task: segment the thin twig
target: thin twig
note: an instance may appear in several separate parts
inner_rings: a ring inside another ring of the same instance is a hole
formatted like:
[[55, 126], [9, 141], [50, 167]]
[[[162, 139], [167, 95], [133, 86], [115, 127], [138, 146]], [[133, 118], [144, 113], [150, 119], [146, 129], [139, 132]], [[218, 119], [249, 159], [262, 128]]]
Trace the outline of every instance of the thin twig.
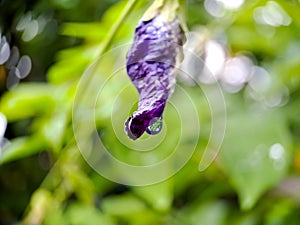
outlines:
[[103, 42], [99, 53], [100, 56], [105, 52], [111, 43], [113, 39], [113, 38], [117, 32], [121, 25], [124, 21], [134, 6], [137, 2], [139, 0], [129, 0], [121, 15], [114, 25], [112, 27], [110, 30], [108, 35]]

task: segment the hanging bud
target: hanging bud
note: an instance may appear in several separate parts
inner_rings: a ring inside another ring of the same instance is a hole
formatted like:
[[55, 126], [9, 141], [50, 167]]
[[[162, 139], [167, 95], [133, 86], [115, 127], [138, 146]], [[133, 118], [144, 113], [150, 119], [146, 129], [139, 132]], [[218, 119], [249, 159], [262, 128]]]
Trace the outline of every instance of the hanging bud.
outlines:
[[151, 15], [156, 15], [147, 21], [142, 20], [136, 28], [133, 43], [127, 55], [127, 72], [132, 82], [136, 88], [139, 94], [139, 101], [138, 108], [125, 123], [125, 131], [130, 138], [135, 140], [141, 136], [145, 131], [150, 134], [156, 134], [161, 130], [162, 124], [162, 115], [167, 101], [174, 89], [176, 81], [175, 77], [176, 69], [176, 65], [179, 61], [179, 56], [182, 50], [183, 33], [178, 20], [175, 16], [172, 21], [167, 20], [171, 17], [166, 18], [165, 14], [148, 13], [147, 19]]

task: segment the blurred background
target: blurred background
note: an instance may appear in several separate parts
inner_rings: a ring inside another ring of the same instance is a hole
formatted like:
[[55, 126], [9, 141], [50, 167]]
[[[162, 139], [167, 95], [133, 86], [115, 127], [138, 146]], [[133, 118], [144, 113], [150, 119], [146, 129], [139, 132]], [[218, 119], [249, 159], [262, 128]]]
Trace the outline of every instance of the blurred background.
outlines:
[[[104, 51], [131, 42], [136, 24], [153, 1], [138, 0], [132, 9], [127, 12], [123, 21], [122, 14], [126, 5], [134, 1], [100, 0], [0, 0], [0, 7], [0, 225], [21, 224], [27, 225], [54, 224], [91, 225], [95, 224], [146, 225], [154, 224], [253, 225], [300, 225], [300, 7], [300, 0], [185, 0], [185, 21], [190, 32], [185, 47], [199, 56], [196, 63], [193, 57], [186, 56], [181, 66], [182, 71], [191, 71], [192, 78], [183, 73], [178, 74], [177, 90], [184, 90], [192, 101], [196, 110], [201, 134], [195, 139], [195, 131], [191, 129], [180, 139], [180, 145], [174, 145], [179, 138], [182, 120], [187, 124], [195, 124], [192, 120], [183, 120], [184, 116], [178, 114], [171, 104], [166, 107], [163, 130], [157, 137], [164, 138], [146, 158], [143, 154], [132, 153], [115, 131], [122, 133], [126, 116], [122, 111], [127, 105], [136, 103], [138, 97], [124, 70], [107, 84], [104, 95], [96, 104], [95, 121], [98, 135], [112, 155], [124, 162], [136, 165], [155, 163], [169, 156], [176, 147], [183, 152], [193, 150], [191, 157], [179, 172], [165, 181], [147, 186], [133, 187], [115, 183], [99, 175], [83, 158], [74, 139], [72, 124], [72, 108], [78, 84], [86, 68]], [[225, 136], [218, 156], [206, 170], [199, 171], [199, 163], [209, 141], [212, 124], [209, 103], [200, 87], [211, 87], [220, 86], [225, 99], [227, 115]], [[92, 75], [98, 77], [100, 82], [107, 78], [107, 71], [113, 70], [116, 63], [116, 56], [111, 53]], [[110, 115], [120, 116], [123, 120], [115, 125], [111, 124]], [[88, 99], [98, 84], [97, 82], [84, 96]], [[144, 135], [140, 141], [157, 140]], [[138, 142], [130, 143], [135, 147], [144, 147]], [[185, 107], [185, 102], [177, 100], [176, 104]], [[121, 100], [112, 106], [118, 94]]]

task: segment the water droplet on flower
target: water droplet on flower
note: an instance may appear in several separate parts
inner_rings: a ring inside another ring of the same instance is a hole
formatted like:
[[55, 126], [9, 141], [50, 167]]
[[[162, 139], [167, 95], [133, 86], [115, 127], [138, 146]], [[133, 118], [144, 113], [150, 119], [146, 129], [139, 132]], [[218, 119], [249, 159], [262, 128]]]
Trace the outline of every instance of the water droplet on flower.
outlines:
[[159, 133], [162, 129], [162, 117], [155, 117], [157, 118], [153, 118], [150, 122], [150, 125], [147, 127], [146, 132], [151, 135], [154, 135]]

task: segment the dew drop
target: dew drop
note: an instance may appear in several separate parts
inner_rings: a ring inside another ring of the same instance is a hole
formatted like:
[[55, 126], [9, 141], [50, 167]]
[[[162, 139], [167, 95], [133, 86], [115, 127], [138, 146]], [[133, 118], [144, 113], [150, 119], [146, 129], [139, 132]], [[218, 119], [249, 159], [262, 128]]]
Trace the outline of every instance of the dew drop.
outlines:
[[150, 122], [150, 124], [147, 128], [146, 131], [148, 134], [153, 135], [158, 134], [162, 129], [162, 117], [157, 117], [153, 118]]

